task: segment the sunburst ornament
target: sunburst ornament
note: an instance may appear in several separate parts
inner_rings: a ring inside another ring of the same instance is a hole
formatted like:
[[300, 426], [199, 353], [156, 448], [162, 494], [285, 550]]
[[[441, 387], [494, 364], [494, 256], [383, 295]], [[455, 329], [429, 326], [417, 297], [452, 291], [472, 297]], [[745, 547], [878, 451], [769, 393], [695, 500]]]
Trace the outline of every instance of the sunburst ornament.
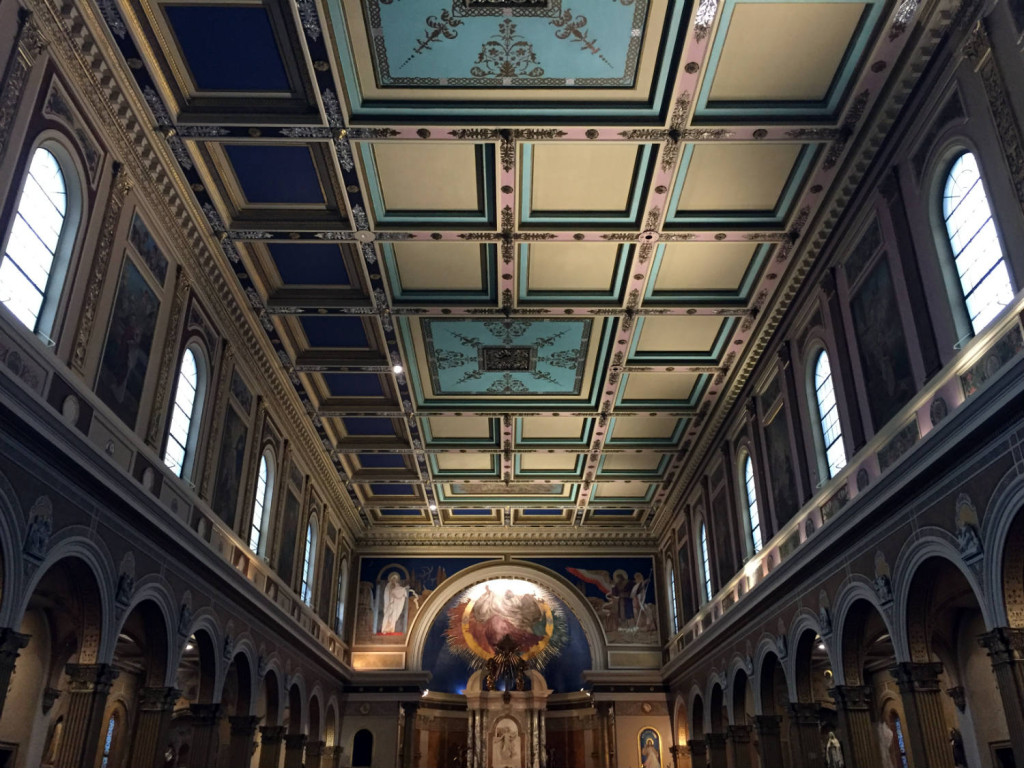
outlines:
[[558, 656], [567, 643], [567, 625], [563, 607], [547, 590], [531, 582], [518, 579], [493, 579], [473, 586], [462, 592], [448, 611], [448, 626], [445, 636], [448, 648], [475, 668], [483, 668], [489, 659], [494, 657], [500, 643], [507, 637], [511, 639], [520, 658], [531, 667], [542, 670], [551, 659]]

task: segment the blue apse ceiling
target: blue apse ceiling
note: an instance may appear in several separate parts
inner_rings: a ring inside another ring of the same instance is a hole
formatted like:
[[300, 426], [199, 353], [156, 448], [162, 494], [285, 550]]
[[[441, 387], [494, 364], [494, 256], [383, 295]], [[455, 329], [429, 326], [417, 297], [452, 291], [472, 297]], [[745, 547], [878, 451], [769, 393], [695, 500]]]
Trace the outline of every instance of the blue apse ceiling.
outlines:
[[[223, 265], [239, 283], [323, 446], [352, 500], [353, 526], [562, 526], [652, 530], [713, 438], [714, 415], [727, 398], [751, 396], [745, 374], [767, 343], [762, 320], [785, 310], [800, 248], [828, 216], [861, 132], [916, 36], [887, 22], [894, 5], [883, 0], [345, 0], [156, 0], [123, 19], [114, 0], [103, 17], [152, 112], [193, 193], [224, 249]], [[134, 46], [136, 18], [155, 51]]]

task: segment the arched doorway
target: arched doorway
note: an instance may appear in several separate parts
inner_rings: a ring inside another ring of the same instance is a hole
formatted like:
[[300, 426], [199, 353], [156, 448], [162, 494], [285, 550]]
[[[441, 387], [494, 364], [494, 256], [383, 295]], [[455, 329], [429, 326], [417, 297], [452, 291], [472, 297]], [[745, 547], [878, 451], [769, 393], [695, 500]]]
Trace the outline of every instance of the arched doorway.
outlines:
[[352, 768], [370, 768], [373, 764], [374, 737], [371, 731], [367, 729], [361, 729], [355, 733], [353, 740], [352, 755]]
[[790, 724], [790, 747], [794, 768], [818, 768], [827, 760], [826, 745], [837, 730], [835, 706], [829, 692], [835, 681], [826, 641], [813, 629], [807, 628], [802, 631], [796, 643], [794, 665], [797, 701], [789, 706]]

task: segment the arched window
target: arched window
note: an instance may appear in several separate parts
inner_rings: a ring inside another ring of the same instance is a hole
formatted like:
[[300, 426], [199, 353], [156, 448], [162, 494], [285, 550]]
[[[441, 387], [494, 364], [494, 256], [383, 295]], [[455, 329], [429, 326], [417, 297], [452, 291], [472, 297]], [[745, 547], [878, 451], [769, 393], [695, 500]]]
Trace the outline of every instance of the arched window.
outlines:
[[713, 594], [712, 589], [710, 561], [708, 543], [707, 531], [705, 523], [701, 521], [699, 531], [699, 536], [701, 551], [702, 573], [704, 585], [704, 594], [705, 600], [709, 602], [712, 598]]
[[673, 566], [669, 565], [669, 588], [672, 624], [674, 631], [679, 631], [679, 617], [677, 595], [676, 579]]
[[943, 195], [943, 216], [961, 289], [973, 332], [977, 333], [1012, 300], [1013, 290], [991, 209], [975, 156], [968, 151], [955, 158], [946, 178]]
[[901, 720], [898, 714], [894, 710], [890, 714], [890, 724], [893, 734], [892, 753], [897, 765], [901, 768], [908, 768], [908, 761], [905, 740]]
[[842, 439], [842, 434], [829, 359], [826, 351], [822, 348], [816, 358], [814, 368], [814, 384], [822, 441], [822, 450], [829, 478], [834, 477], [846, 464], [846, 457]]
[[343, 558], [340, 565], [338, 583], [338, 590], [336, 606], [336, 631], [340, 636], [343, 632], [344, 624], [345, 602], [347, 586], [347, 571], [348, 567], [347, 558]]
[[744, 486], [747, 513], [753, 554], [757, 554], [763, 546], [759, 513], [754, 476], [752, 457], [747, 453], [743, 462]]
[[303, 563], [301, 589], [300, 595], [302, 600], [308, 605], [312, 605], [313, 582], [315, 571], [315, 553], [317, 542], [317, 528], [315, 519], [311, 516], [307, 527]]
[[34, 332], [46, 334], [52, 329], [55, 299], [60, 292], [79, 218], [77, 198], [69, 196], [69, 185], [77, 187], [77, 178], [65, 172], [72, 164], [58, 160], [59, 148], [38, 147], [33, 153], [0, 266], [0, 301], [28, 328]]
[[269, 448], [264, 451], [259, 464], [250, 531], [249, 544], [251, 550], [255, 553], [261, 555], [265, 553], [266, 543], [265, 531], [269, 522], [269, 514], [272, 502], [274, 478], [272, 453]]
[[187, 479], [191, 476], [205, 392], [205, 360], [197, 346], [189, 345], [182, 355], [175, 389], [173, 406], [164, 455], [164, 462], [177, 476]]
[[111, 758], [111, 754], [113, 746], [117, 719], [116, 714], [112, 714], [108, 721], [103, 747], [102, 757], [101, 761], [100, 768], [107, 768]]

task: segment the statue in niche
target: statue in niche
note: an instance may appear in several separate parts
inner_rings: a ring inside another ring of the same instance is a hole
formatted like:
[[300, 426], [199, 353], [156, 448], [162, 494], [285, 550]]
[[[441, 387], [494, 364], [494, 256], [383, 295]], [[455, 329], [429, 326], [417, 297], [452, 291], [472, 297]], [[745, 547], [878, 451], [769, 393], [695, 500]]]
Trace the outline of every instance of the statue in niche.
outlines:
[[955, 768], [964, 768], [968, 765], [962, 735], [959, 729], [950, 729], [950, 741], [953, 757], [953, 761]]
[[842, 746], [834, 731], [830, 731], [826, 743], [825, 751], [827, 768], [845, 768], [845, 762], [843, 757]]
[[510, 717], [503, 717], [496, 723], [492, 745], [492, 759], [491, 764], [492, 768], [521, 768], [522, 761], [519, 728], [518, 723]]

